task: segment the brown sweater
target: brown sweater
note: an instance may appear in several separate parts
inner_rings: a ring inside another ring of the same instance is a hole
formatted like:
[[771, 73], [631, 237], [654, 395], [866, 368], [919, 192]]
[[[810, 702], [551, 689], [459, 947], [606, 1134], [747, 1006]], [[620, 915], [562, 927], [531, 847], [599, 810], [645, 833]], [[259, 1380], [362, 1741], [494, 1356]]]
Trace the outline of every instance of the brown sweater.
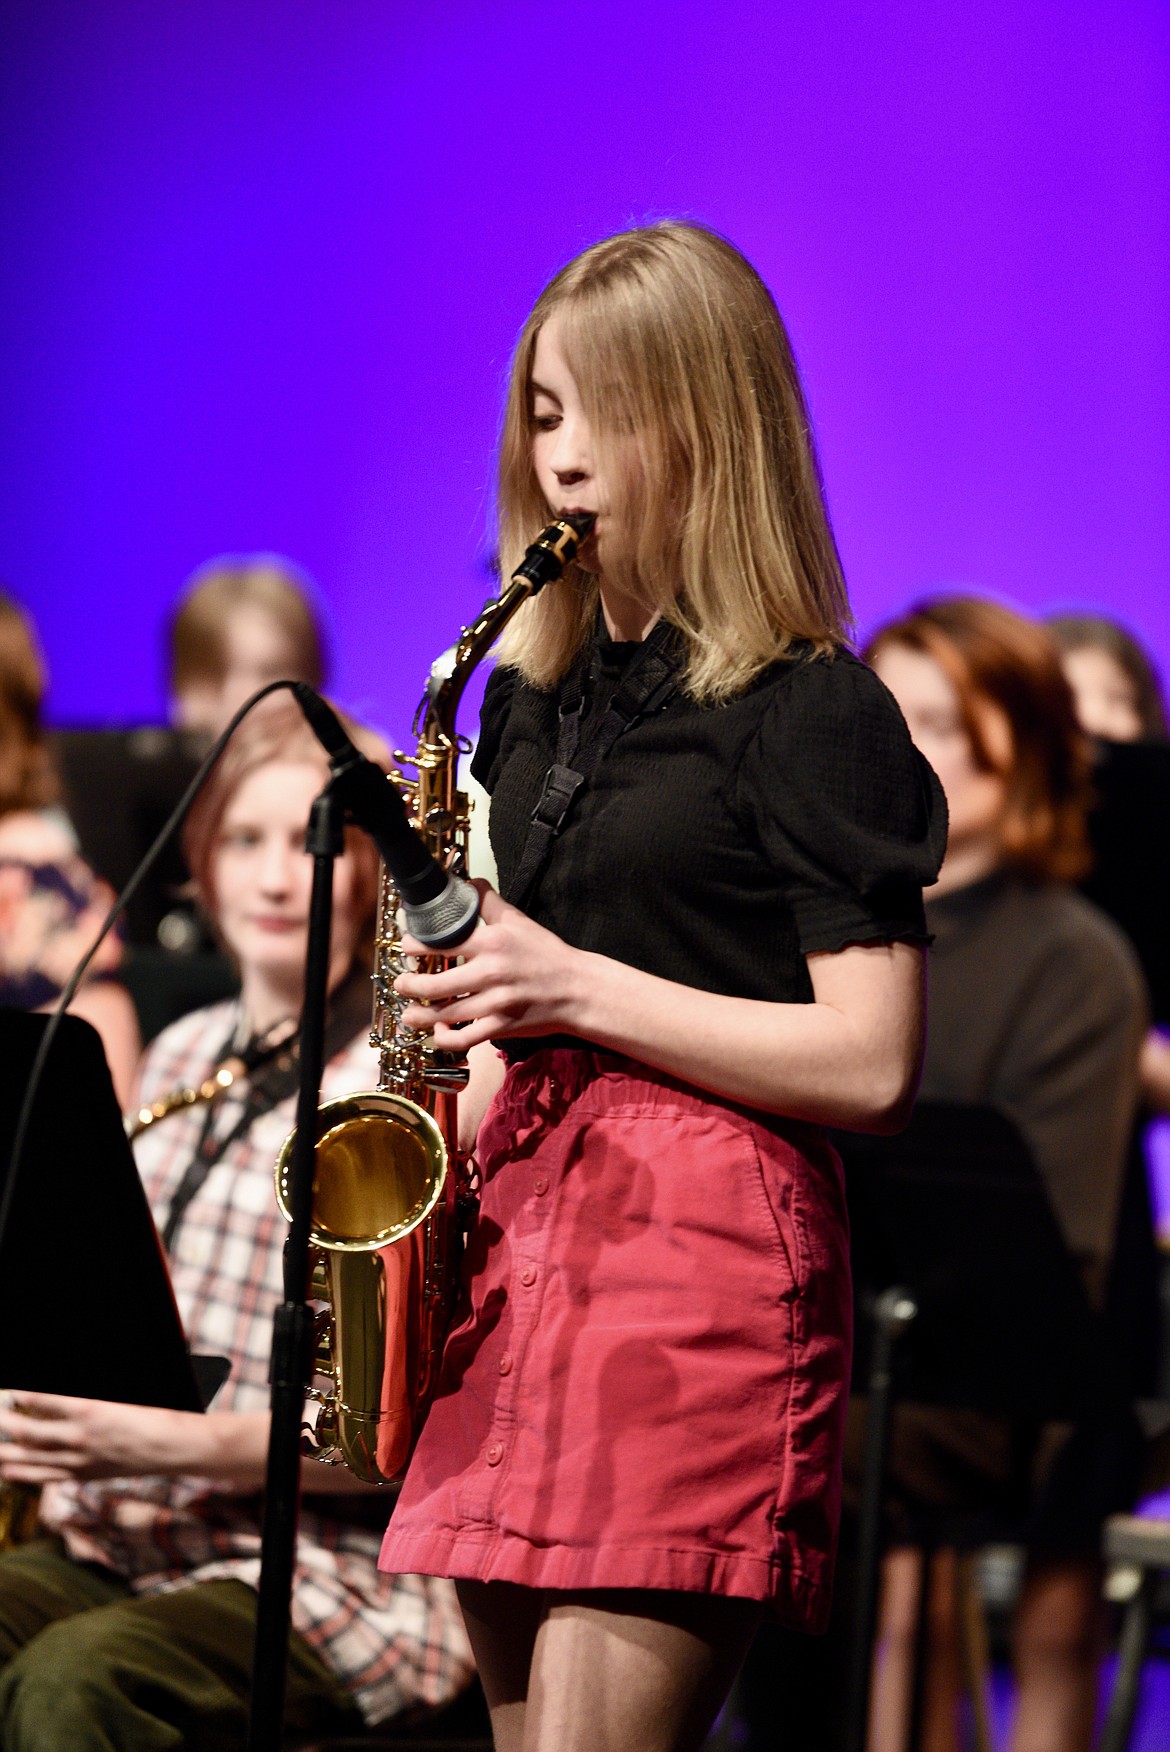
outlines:
[[928, 1039], [921, 1095], [927, 1099], [992, 1104], [1020, 1126], [1048, 1188], [1060, 1224], [1095, 1301], [1102, 1296], [1113, 1239], [1126, 1155], [1138, 1099], [1138, 1053], [1148, 1018], [1144, 980], [1129, 941], [1105, 915], [1076, 892], [1059, 885], [1036, 885], [1000, 872], [964, 889], [927, 902], [927, 924], [936, 937], [931, 953]]

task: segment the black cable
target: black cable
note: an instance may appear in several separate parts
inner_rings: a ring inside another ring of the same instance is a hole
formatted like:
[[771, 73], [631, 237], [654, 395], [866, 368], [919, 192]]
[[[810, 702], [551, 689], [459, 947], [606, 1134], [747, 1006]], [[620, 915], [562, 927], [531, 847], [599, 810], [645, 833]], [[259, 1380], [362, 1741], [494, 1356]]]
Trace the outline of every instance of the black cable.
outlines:
[[263, 698], [281, 689], [293, 689], [296, 684], [289, 679], [266, 684], [240, 707], [203, 760], [176, 807], [115, 900], [98, 935], [71, 974], [48, 1021], [29, 1076], [15, 1131], [5, 1184], [0, 1199], [0, 1253], [2, 1250], [16, 1183], [39, 1084], [63, 1015], [72, 1001], [96, 953], [137, 892], [156, 861], [180, 825], [238, 725]]

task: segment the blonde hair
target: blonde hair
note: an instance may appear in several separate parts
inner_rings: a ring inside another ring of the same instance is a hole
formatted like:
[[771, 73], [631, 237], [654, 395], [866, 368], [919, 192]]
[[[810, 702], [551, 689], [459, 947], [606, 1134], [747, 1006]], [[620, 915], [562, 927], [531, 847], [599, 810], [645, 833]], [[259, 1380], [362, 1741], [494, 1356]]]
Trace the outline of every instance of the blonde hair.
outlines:
[[171, 693], [179, 695], [195, 685], [220, 683], [228, 665], [227, 625], [234, 611], [246, 605], [263, 611], [280, 630], [290, 646], [291, 678], [305, 680], [318, 689], [323, 685], [326, 669], [323, 635], [313, 603], [312, 587], [306, 575], [289, 561], [274, 554], [222, 555], [199, 568], [187, 581], [168, 627]]
[[[840, 562], [828, 519], [806, 404], [787, 334], [772, 298], [758, 274], [725, 239], [699, 225], [671, 220], [604, 239], [566, 266], [541, 294], [521, 333], [512, 364], [499, 461], [499, 547], [506, 577], [550, 514], [532, 462], [530, 380], [538, 333], [555, 314], [563, 353], [577, 385], [603, 467], [632, 431], [641, 467], [608, 469], [619, 520], [634, 534], [626, 588], [682, 631], [687, 651], [686, 690], [701, 703], [717, 703], [739, 692], [801, 639], [825, 654], [846, 640], [851, 618]], [[556, 685], [591, 632], [598, 604], [598, 578], [573, 565], [561, 583], [543, 592], [518, 614], [501, 643], [501, 658], [540, 688]]]

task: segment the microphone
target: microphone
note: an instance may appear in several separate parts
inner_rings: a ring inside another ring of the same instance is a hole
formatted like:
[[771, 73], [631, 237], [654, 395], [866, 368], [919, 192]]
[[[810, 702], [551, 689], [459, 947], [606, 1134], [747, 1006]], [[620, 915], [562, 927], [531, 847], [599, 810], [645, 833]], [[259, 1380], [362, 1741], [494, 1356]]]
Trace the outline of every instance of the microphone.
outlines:
[[401, 897], [408, 932], [431, 950], [446, 951], [464, 942], [477, 924], [479, 908], [479, 894], [470, 883], [442, 868], [410, 821], [403, 798], [391, 779], [359, 750], [345, 731], [334, 711], [309, 684], [298, 681], [291, 688], [309, 725], [329, 756], [334, 773], [343, 781], [342, 794], [350, 817], [373, 839]]

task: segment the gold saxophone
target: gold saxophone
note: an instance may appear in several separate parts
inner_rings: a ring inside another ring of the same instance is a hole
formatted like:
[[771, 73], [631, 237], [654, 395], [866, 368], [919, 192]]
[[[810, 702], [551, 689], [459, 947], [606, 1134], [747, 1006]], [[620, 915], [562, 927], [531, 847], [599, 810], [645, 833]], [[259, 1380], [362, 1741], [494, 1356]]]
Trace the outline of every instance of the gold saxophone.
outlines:
[[[433, 1049], [428, 1035], [404, 1029], [394, 981], [407, 966], [401, 947], [400, 897], [383, 865], [376, 932], [372, 1042], [381, 1056], [377, 1089], [336, 1099], [322, 1107], [313, 1186], [311, 1296], [324, 1306], [317, 1319], [316, 1372], [328, 1385], [309, 1390], [317, 1406], [315, 1422], [304, 1426], [303, 1449], [325, 1463], [343, 1463], [367, 1483], [401, 1481], [434, 1393], [442, 1346], [456, 1297], [463, 1232], [473, 1212], [471, 1165], [456, 1147], [456, 1099], [468, 1076], [465, 1060]], [[529, 549], [506, 587], [435, 663], [413, 727], [418, 740], [414, 756], [395, 755], [417, 768], [415, 781], [399, 781], [416, 828], [441, 864], [466, 873], [469, 803], [456, 786], [459, 743], [454, 720], [468, 679], [522, 603], [564, 572], [593, 521], [575, 516], [552, 523]], [[286, 1140], [276, 1166], [277, 1201], [286, 1219], [294, 1133]]]

